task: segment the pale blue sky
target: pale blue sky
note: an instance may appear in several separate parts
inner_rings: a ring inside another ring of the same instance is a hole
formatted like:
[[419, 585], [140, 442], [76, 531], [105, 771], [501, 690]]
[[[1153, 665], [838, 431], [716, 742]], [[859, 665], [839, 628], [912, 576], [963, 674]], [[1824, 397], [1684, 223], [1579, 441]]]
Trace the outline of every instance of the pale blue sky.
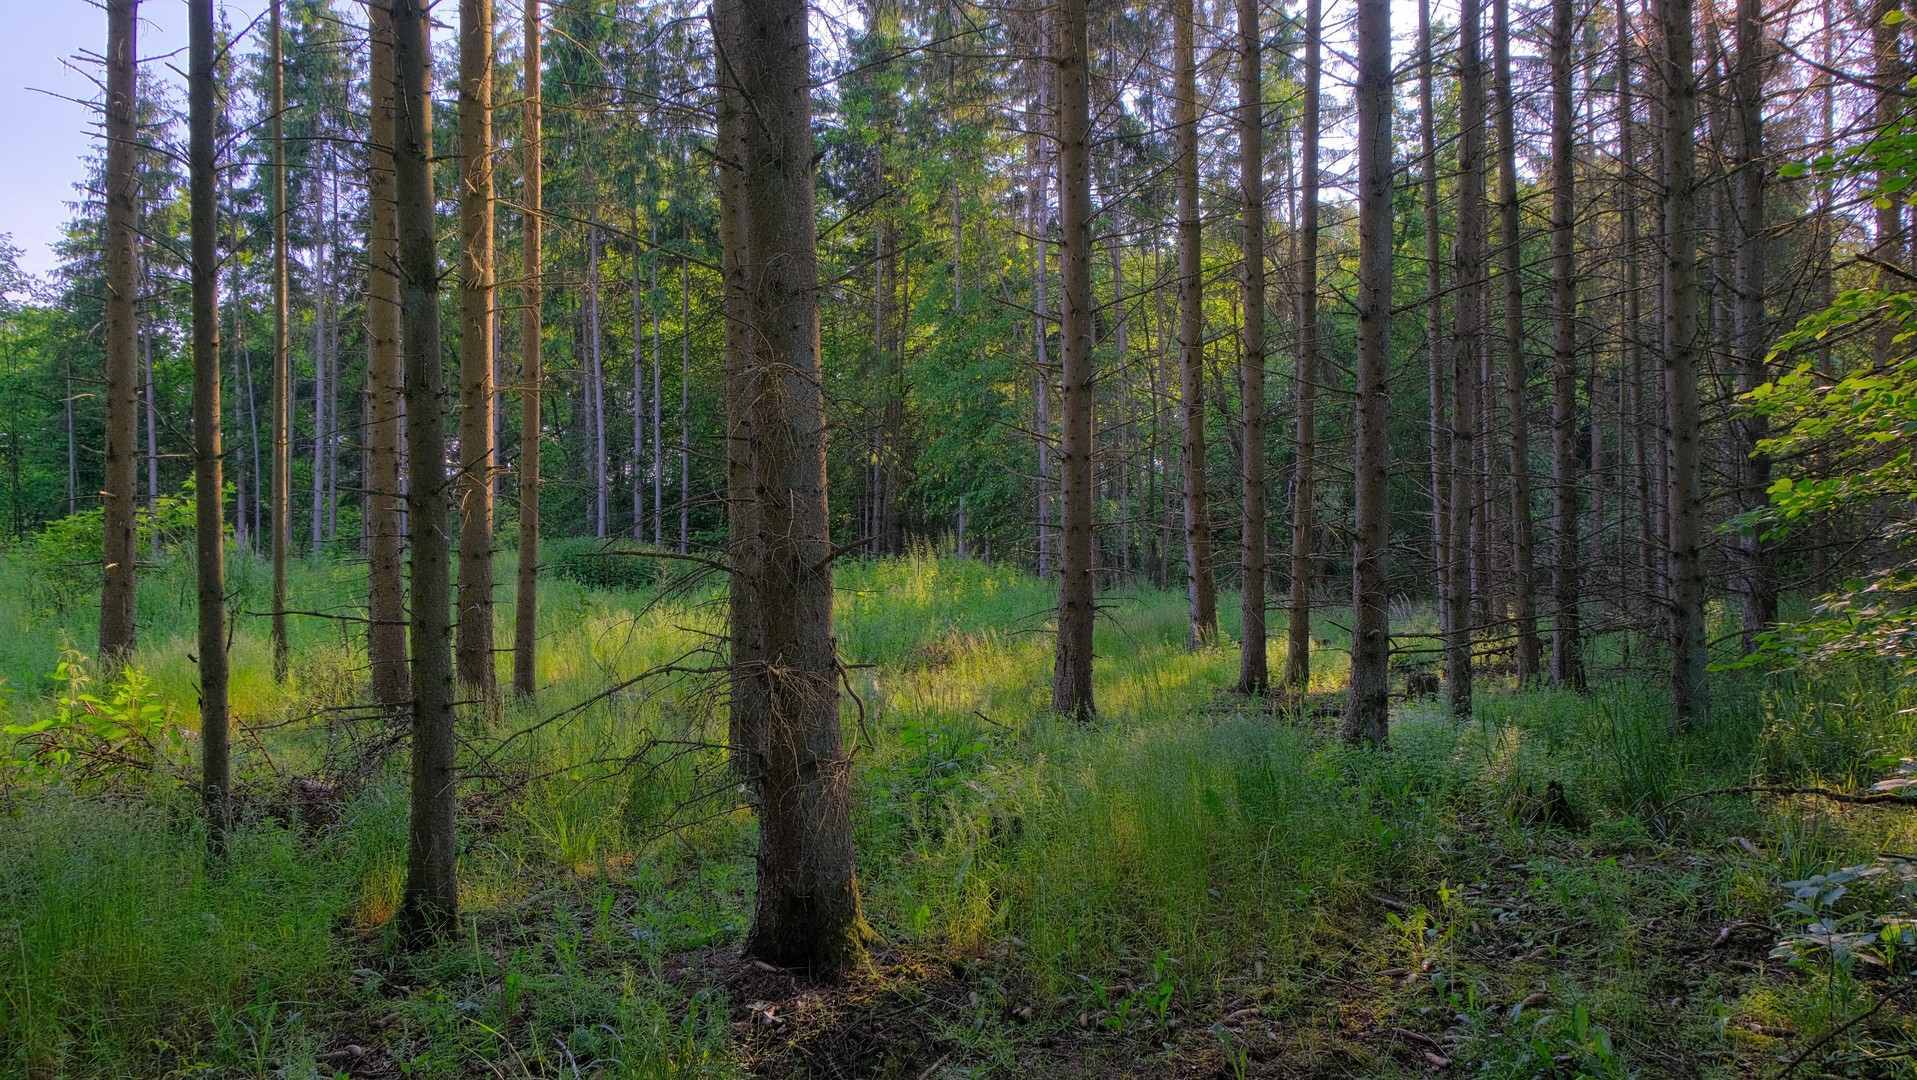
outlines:
[[[78, 198], [73, 186], [85, 176], [82, 160], [98, 134], [96, 116], [87, 106], [63, 99], [97, 100], [99, 69], [82, 52], [96, 56], [104, 49], [105, 11], [87, 0], [0, 0], [0, 9], [6, 10], [0, 44], [0, 145], [9, 148], [0, 155], [0, 232], [12, 233], [15, 243], [25, 249], [24, 269], [40, 274], [52, 269], [56, 261], [51, 247], [71, 213], [66, 204]], [[140, 54], [144, 60], [186, 48], [185, 0], [149, 0], [141, 5]]]

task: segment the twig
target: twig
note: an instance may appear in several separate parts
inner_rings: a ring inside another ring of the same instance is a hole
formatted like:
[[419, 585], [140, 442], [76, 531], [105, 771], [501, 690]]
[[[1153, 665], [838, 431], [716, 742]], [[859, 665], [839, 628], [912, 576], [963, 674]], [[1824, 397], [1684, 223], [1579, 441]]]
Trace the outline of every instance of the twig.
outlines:
[[1784, 1080], [1791, 1075], [1800, 1064], [1841, 1035], [1872, 1017], [1894, 999], [1910, 989], [1909, 984], [1897, 991], [1883, 996], [1869, 1009], [1810, 1044], [1791, 1058], [1773, 1080]]
[[1893, 804], [1917, 808], [1917, 799], [1890, 793], [1866, 795], [1849, 794], [1818, 787], [1805, 788], [1758, 785], [1740, 785], [1691, 793], [1671, 800], [1660, 809], [1661, 813], [1682, 802], [1705, 797], [1758, 793], [1782, 795], [1811, 795], [1826, 798], [1836, 802], [1859, 805], [1872, 805]]

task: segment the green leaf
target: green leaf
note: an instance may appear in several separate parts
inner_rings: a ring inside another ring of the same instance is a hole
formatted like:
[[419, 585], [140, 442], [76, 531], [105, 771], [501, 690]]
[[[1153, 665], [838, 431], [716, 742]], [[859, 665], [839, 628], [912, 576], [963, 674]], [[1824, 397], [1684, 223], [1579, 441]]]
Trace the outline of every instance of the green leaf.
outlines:
[[1803, 162], [1791, 161], [1784, 164], [1780, 169], [1780, 176], [1789, 179], [1800, 178], [1810, 173], [1810, 167]]

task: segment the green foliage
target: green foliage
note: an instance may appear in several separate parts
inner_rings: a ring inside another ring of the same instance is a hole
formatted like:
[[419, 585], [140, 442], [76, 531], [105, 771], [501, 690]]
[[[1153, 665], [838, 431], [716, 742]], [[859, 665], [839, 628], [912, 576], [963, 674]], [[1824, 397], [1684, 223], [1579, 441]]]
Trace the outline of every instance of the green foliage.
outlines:
[[85, 691], [90, 681], [82, 654], [70, 649], [49, 678], [63, 684], [50, 714], [28, 721], [0, 726], [0, 736], [12, 745], [0, 748], [0, 781], [28, 779], [46, 782], [63, 778], [77, 789], [117, 782], [185, 764], [185, 737], [170, 708], [137, 665], [123, 667], [103, 698]]
[[[95, 507], [49, 522], [34, 539], [29, 555], [35, 574], [56, 611], [63, 609], [82, 595], [100, 586], [104, 545], [103, 508]], [[141, 502], [136, 513], [136, 542], [139, 552], [153, 552], [194, 537], [194, 492], [190, 479], [179, 495], [158, 497], [151, 506]]]

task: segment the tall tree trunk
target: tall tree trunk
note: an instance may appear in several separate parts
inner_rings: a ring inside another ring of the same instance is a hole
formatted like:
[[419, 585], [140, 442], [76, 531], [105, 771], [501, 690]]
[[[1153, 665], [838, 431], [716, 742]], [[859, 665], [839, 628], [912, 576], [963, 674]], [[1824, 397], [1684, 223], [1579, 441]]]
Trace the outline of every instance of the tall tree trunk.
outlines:
[[309, 526], [311, 555], [317, 556], [322, 552], [324, 536], [325, 449], [328, 428], [327, 391], [328, 382], [326, 325], [330, 287], [330, 263], [327, 238], [331, 228], [331, 217], [320, 194], [324, 183], [316, 178], [315, 189], [314, 219], [318, 223], [314, 260], [314, 307], [312, 359], [315, 377], [313, 402], [314, 408]]
[[1453, 306], [1451, 468], [1451, 560], [1446, 572], [1445, 666], [1449, 707], [1456, 717], [1470, 716], [1473, 706], [1473, 633], [1477, 610], [1471, 586], [1476, 529], [1481, 517], [1477, 512], [1477, 406], [1485, 280], [1484, 140], [1485, 136], [1480, 0], [1461, 0], [1459, 67], [1460, 126], [1456, 237], [1454, 241], [1456, 296]]
[[400, 512], [400, 415], [404, 381], [400, 361], [400, 281], [397, 264], [399, 243], [393, 151], [397, 126], [392, 0], [377, 0], [370, 4], [370, 100], [368, 283], [368, 374], [370, 423], [367, 435], [366, 532], [369, 559], [368, 654], [374, 700], [391, 708], [405, 704], [411, 697], [406, 644], [405, 590]]
[[[1763, 101], [1765, 52], [1762, 4], [1757, 0], [1738, 0], [1736, 32], [1737, 66], [1733, 80], [1738, 142], [1734, 184], [1734, 213], [1737, 225], [1733, 314], [1739, 394], [1747, 394], [1768, 381], [1765, 311], [1765, 244], [1766, 224]], [[1743, 622], [1743, 646], [1747, 653], [1756, 647], [1756, 635], [1778, 618], [1778, 588], [1770, 545], [1754, 530], [1737, 537]], [[1770, 484], [1770, 459], [1757, 449], [1769, 431], [1764, 415], [1744, 409], [1736, 424], [1740, 512], [1765, 506]]]
[[[1873, 81], [1877, 88], [1871, 127], [1877, 131], [1887, 130], [1896, 120], [1903, 107], [1903, 59], [1900, 53], [1900, 24], [1887, 23], [1889, 13], [1900, 11], [1900, 0], [1877, 0], [1869, 5], [1859, 5], [1869, 18], [1873, 59]], [[1901, 222], [1902, 207], [1897, 197], [1883, 199], [1875, 208], [1875, 236], [1870, 255], [1880, 265], [1900, 266], [1902, 262], [1903, 248]], [[1874, 364], [1880, 368], [1889, 362], [1897, 328], [1893, 320], [1881, 320], [1874, 340]], [[1880, 186], [1896, 175], [1885, 169], [1876, 177]], [[1885, 287], [1894, 289], [1902, 286], [1887, 283]]]
[[1351, 681], [1343, 734], [1348, 742], [1384, 743], [1388, 735], [1389, 618], [1387, 593], [1390, 321], [1392, 301], [1392, 96], [1390, 0], [1357, 0], [1357, 64], [1359, 263], [1357, 390], [1354, 421], [1354, 546]]
[[516, 584], [513, 688], [521, 700], [531, 699], [537, 692], [538, 549], [540, 537], [540, 484], [543, 364], [541, 353], [543, 330], [542, 247], [543, 213], [542, 123], [543, 117], [540, 0], [525, 0], [523, 14], [525, 86], [523, 112], [524, 194], [522, 357], [520, 383], [521, 429], [518, 492], [520, 507]]
[[[1534, 537], [1529, 476], [1528, 370], [1524, 353], [1521, 233], [1516, 168], [1515, 105], [1510, 60], [1509, 0], [1493, 0], [1494, 22], [1493, 32], [1496, 91], [1499, 100], [1500, 202], [1504, 303], [1504, 346], [1507, 365], [1506, 396], [1510, 435], [1510, 482], [1512, 554], [1512, 603], [1516, 625], [1516, 673], [1520, 685], [1536, 677], [1541, 671], [1541, 650], [1534, 593]], [[1559, 168], [1569, 163], [1560, 159]]]
[[592, 441], [592, 472], [594, 483], [594, 498], [592, 509], [595, 537], [604, 539], [608, 534], [609, 481], [604, 369], [602, 351], [600, 237], [595, 214], [588, 228], [588, 266], [587, 301], [589, 373], [586, 390], [590, 411], [590, 429]]
[[1697, 329], [1695, 142], [1697, 82], [1693, 61], [1692, 0], [1661, 0], [1665, 49], [1664, 144], [1665, 322], [1665, 393], [1669, 432], [1669, 544], [1671, 553], [1670, 646], [1674, 720], [1684, 727], [1707, 709], [1705, 603], [1702, 557], [1702, 512]]
[[[1053, 499], [1051, 481], [1053, 443], [1051, 434], [1049, 337], [1052, 323], [1049, 306], [1050, 167], [1043, 138], [1034, 137], [1031, 154], [1032, 178], [1030, 207], [1031, 233], [1037, 265], [1034, 280], [1034, 328], [1037, 362], [1035, 397], [1036, 450], [1038, 474], [1038, 576], [1049, 577], [1053, 567]], [[1040, 115], [1033, 128], [1036, 132], [1050, 103], [1052, 88], [1041, 72], [1037, 94]], [[1041, 15], [1041, 51], [1050, 53], [1050, 36], [1044, 28], [1046, 17]]]
[[[639, 303], [642, 293], [650, 297], [656, 297], [656, 265], [653, 270], [653, 289], [646, 293], [641, 278], [642, 262], [636, 250], [633, 262], [634, 329], [633, 370], [633, 440], [632, 445], [633, 465], [632, 520], [633, 538], [642, 544], [646, 538], [644, 506], [647, 472], [645, 456], [645, 423], [644, 364]], [[654, 339], [655, 359], [658, 347], [656, 298], [650, 304], [653, 309]], [[657, 246], [656, 223], [652, 231], [653, 248]]]
[[1062, 555], [1052, 705], [1056, 712], [1084, 721], [1095, 712], [1093, 673], [1094, 592], [1092, 530], [1094, 369], [1093, 358], [1094, 313], [1091, 280], [1092, 209], [1090, 187], [1089, 51], [1086, 0], [1061, 0], [1055, 41], [1057, 66], [1061, 296], [1061, 332], [1063, 413], [1060, 442]]
[[725, 454], [728, 543], [728, 613], [730, 661], [728, 711], [730, 760], [734, 769], [755, 792], [762, 795], [767, 715], [758, 583], [758, 505], [752, 478], [749, 354], [752, 318], [750, 237], [747, 218], [745, 96], [738, 68], [745, 60], [743, 0], [714, 0], [709, 13], [720, 71], [717, 86], [715, 147], [720, 200], [719, 231], [722, 260], [725, 378]]
[[1240, 342], [1244, 460], [1244, 511], [1242, 573], [1242, 641], [1240, 670], [1237, 688], [1241, 693], [1263, 693], [1268, 685], [1265, 611], [1267, 563], [1265, 453], [1265, 204], [1263, 132], [1262, 39], [1257, 0], [1237, 0], [1239, 51], [1239, 103], [1240, 183], [1243, 219], [1243, 319]]
[[[689, 389], [690, 361], [690, 262], [681, 258], [681, 336], [682, 354], [681, 379], [680, 442], [677, 454], [680, 465], [678, 513], [678, 554], [687, 554], [689, 542], [690, 478], [689, 452], [690, 438], [690, 412]], [[655, 447], [661, 446], [658, 436], [660, 425], [659, 408], [655, 405], [654, 417]], [[655, 388], [659, 382], [655, 370]], [[659, 468], [665, 467], [662, 457]]]
[[1617, 89], [1619, 140], [1619, 168], [1615, 190], [1624, 269], [1623, 304], [1623, 374], [1630, 398], [1624, 423], [1628, 426], [1634, 495], [1636, 534], [1631, 601], [1632, 610], [1644, 611], [1660, 596], [1653, 530], [1652, 470], [1645, 438], [1649, 414], [1641, 323], [1641, 276], [1636, 191], [1635, 102], [1632, 90], [1632, 19], [1626, 0], [1616, 0], [1616, 19], [1621, 29], [1615, 72]]
[[[140, 348], [142, 400], [145, 422], [145, 453], [147, 470], [147, 509], [150, 521], [157, 521], [159, 492], [158, 405], [152, 353], [152, 332], [142, 326], [138, 332]], [[144, 272], [136, 271], [135, 277], [139, 289], [143, 290], [150, 285], [150, 280]], [[151, 533], [156, 556], [162, 538], [156, 527]], [[136, 303], [134, 319], [138, 321], [139, 313]], [[136, 238], [136, 261], [138, 261], [138, 242]]]
[[189, 196], [193, 338], [197, 627], [202, 763], [202, 792], [211, 842], [216, 852], [223, 852], [230, 790], [229, 757], [227, 630], [224, 567], [224, 503], [221, 426], [221, 378], [218, 297], [218, 228], [215, 89], [216, 59], [212, 0], [191, 0], [189, 7]]
[[1442, 242], [1439, 195], [1430, 0], [1419, 0], [1418, 49], [1421, 169], [1426, 287], [1426, 349], [1429, 366], [1429, 443], [1431, 462], [1432, 563], [1437, 581], [1439, 624], [1441, 628], [1449, 627], [1448, 605], [1451, 599], [1445, 583], [1451, 557], [1447, 458], [1449, 443], [1445, 405], [1443, 302]]
[[[1574, 224], [1575, 174], [1573, 76], [1573, 0], [1553, 0], [1550, 57], [1552, 88], [1552, 165], [1551, 246], [1553, 265], [1553, 541], [1553, 613], [1552, 682], [1561, 687], [1583, 690], [1584, 680], [1579, 615], [1580, 590], [1577, 492], [1576, 335], [1577, 295]], [[1593, 474], [1600, 474], [1601, 464], [1596, 456], [1601, 447], [1593, 394]]]
[[273, 356], [272, 565], [273, 608], [270, 629], [276, 681], [284, 682], [289, 673], [290, 656], [287, 621], [287, 564], [291, 539], [291, 435], [293, 386], [288, 335], [288, 243], [284, 125], [284, 66], [280, 0], [272, 0], [269, 19], [270, 140], [272, 145], [271, 210], [273, 221], [272, 265], [274, 317]]
[[400, 914], [402, 934], [410, 943], [423, 944], [457, 927], [456, 796], [453, 665], [451, 653], [450, 482], [445, 465], [444, 366], [441, 359], [435, 207], [432, 176], [431, 57], [427, 0], [392, 0], [398, 98], [395, 149], [402, 321], [401, 346], [405, 368], [407, 497], [411, 572], [412, 764], [408, 867]]
[[137, 492], [139, 384], [136, 245], [138, 182], [136, 164], [137, 0], [108, 0], [107, 89], [105, 116], [105, 228], [106, 295], [105, 306], [106, 404], [103, 518], [104, 530], [99, 652], [103, 672], [130, 660], [136, 641]]
[[[665, 465], [665, 456], [661, 433], [662, 391], [661, 385], [662, 363], [659, 314], [655, 299], [652, 318], [653, 329], [651, 419], [653, 456], [652, 471], [654, 520], [653, 541], [656, 547], [664, 548], [664, 531], [663, 480]], [[652, 271], [652, 287], [656, 296], [658, 286], [658, 271], [656, 261]]]
[[1321, 0], [1306, 0], [1305, 55], [1300, 209], [1298, 253], [1296, 420], [1286, 666], [1283, 683], [1294, 693], [1302, 694], [1309, 688], [1311, 664], [1310, 612], [1316, 525], [1315, 504], [1315, 406], [1318, 372], [1318, 270], [1322, 23]]
[[461, 479], [457, 492], [460, 514], [456, 675], [460, 684], [490, 702], [499, 697], [493, 654], [493, 512], [491, 475], [496, 463], [492, 408], [493, 173], [491, 129], [493, 0], [460, 0], [460, 46], [459, 136], [461, 145], [460, 388], [459, 432]]
[[1200, 207], [1198, 203], [1198, 146], [1196, 75], [1192, 0], [1173, 0], [1174, 51], [1178, 180], [1180, 399], [1183, 423], [1184, 518], [1191, 647], [1213, 646], [1217, 640], [1215, 585], [1211, 573], [1211, 546], [1206, 464]]
[[757, 500], [759, 626], [763, 659], [752, 676], [763, 683], [766, 727], [761, 791], [757, 905], [746, 952], [777, 964], [828, 973], [862, 962], [871, 932], [861, 915], [850, 820], [850, 761], [842, 747], [825, 462], [826, 426], [820, 372], [817, 263], [807, 8], [801, 0], [740, 0], [735, 7], [742, 25], [734, 35], [729, 77], [738, 83], [742, 179], [740, 223], [745, 233], [748, 333], [746, 340], [751, 481]]

